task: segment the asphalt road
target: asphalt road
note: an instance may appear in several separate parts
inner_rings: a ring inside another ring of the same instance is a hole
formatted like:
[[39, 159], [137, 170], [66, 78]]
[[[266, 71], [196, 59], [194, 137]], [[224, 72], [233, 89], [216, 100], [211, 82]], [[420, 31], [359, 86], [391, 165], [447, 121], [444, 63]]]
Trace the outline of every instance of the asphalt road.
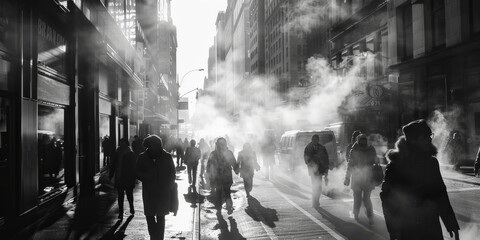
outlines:
[[[243, 186], [243, 180], [235, 175], [232, 190], [232, 195], [235, 211], [229, 215], [225, 209], [218, 215], [208, 199], [200, 206], [199, 223], [200, 239], [220, 239], [224, 240], [247, 239], [349, 239], [358, 240], [375, 239], [389, 239], [383, 216], [378, 187], [372, 193], [372, 201], [374, 206], [375, 222], [373, 226], [369, 225], [362, 206], [360, 221], [356, 222], [352, 217], [353, 201], [350, 190], [343, 185], [344, 170], [334, 171], [330, 173], [328, 186], [324, 186], [324, 193], [321, 198], [319, 208], [315, 209], [311, 207], [311, 195], [310, 182], [306, 169], [300, 169], [294, 173], [276, 170], [276, 175], [266, 180], [262, 171], [256, 173], [254, 180], [254, 186], [250, 198], [246, 197]], [[461, 228], [460, 239], [476, 239], [480, 233], [480, 186], [475, 184], [467, 183], [465, 174], [459, 174], [449, 173], [444, 179], [455, 212]], [[200, 194], [209, 195], [208, 190], [202, 190]], [[448, 232], [444, 231], [445, 239], [450, 239]], [[472, 177], [470, 180], [480, 182]]]

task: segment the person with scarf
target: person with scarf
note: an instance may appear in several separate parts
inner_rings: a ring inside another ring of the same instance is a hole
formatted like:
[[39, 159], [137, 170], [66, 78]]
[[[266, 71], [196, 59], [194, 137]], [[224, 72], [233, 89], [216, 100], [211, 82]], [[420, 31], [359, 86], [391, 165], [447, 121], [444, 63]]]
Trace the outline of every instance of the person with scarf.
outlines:
[[308, 172], [311, 179], [312, 185], [312, 208], [319, 208], [319, 203], [320, 197], [322, 190], [322, 179], [325, 178], [325, 181], [328, 181], [328, 177], [329, 163], [328, 153], [325, 147], [319, 142], [320, 140], [319, 135], [312, 135], [311, 142], [304, 148], [304, 161], [308, 168]]

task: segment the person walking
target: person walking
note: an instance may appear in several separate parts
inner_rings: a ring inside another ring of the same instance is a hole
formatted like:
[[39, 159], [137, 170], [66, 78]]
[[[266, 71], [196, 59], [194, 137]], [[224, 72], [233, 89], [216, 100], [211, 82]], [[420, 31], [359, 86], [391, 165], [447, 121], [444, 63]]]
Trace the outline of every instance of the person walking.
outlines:
[[316, 134], [312, 136], [311, 141], [305, 148], [304, 153], [304, 160], [307, 165], [309, 175], [311, 179], [312, 185], [312, 208], [319, 208], [319, 203], [320, 197], [322, 190], [322, 179], [328, 180], [329, 160], [327, 151], [325, 147], [319, 143], [319, 136]]
[[143, 145], [147, 150], [139, 155], [136, 170], [136, 176], [142, 183], [142, 195], [144, 207], [144, 212], [147, 222], [149, 235], [151, 240], [163, 240], [165, 228], [165, 216], [171, 212], [176, 213], [178, 207], [172, 199], [175, 199], [175, 167], [173, 161], [172, 156], [163, 149], [163, 144], [161, 138], [156, 135], [151, 135], [144, 139]]
[[246, 193], [247, 197], [249, 197], [252, 190], [253, 182], [254, 170], [258, 171], [260, 168], [259, 163], [258, 165], [256, 154], [249, 143], [245, 143], [243, 147], [242, 151], [239, 152], [237, 160], [237, 164], [239, 169], [240, 176], [242, 177], [244, 182], [244, 186]]
[[181, 141], [180, 137], [175, 145], [175, 148], [177, 160], [177, 167], [183, 166], [182, 165], [184, 157], [184, 149], [182, 139]]
[[136, 157], [132, 150], [130, 149], [128, 139], [122, 138], [119, 142], [119, 146], [114, 154], [112, 163], [109, 174], [110, 179], [114, 179], [114, 185], [117, 190], [118, 194], [118, 199], [119, 213], [118, 218], [121, 219], [123, 218], [123, 211], [124, 195], [126, 194], [129, 204], [130, 212], [133, 216], [135, 214], [133, 198], [133, 190], [135, 186], [135, 177]]
[[425, 120], [416, 120], [405, 125], [402, 129], [404, 136], [400, 137], [395, 145], [395, 149], [389, 151], [386, 156], [389, 161], [385, 172], [385, 176], [380, 195], [387, 228], [391, 239], [403, 239], [416, 240], [427, 239], [431, 240], [444, 239], [439, 219], [441, 218], [451, 238], [455, 234], [455, 239], [459, 239], [459, 226], [448, 197], [446, 188], [440, 170], [438, 161], [436, 157], [437, 149], [432, 143], [432, 132]]
[[201, 152], [202, 156], [200, 162], [200, 179], [201, 181], [204, 180], [204, 176], [206, 164], [208, 157], [210, 153], [210, 147], [206, 141], [202, 138], [201, 137], [199, 144], [199, 148]]
[[368, 144], [367, 137], [364, 133], [357, 136], [356, 142], [352, 147], [350, 155], [350, 160], [347, 167], [347, 173], [345, 178], [344, 185], [348, 186], [351, 179], [351, 189], [353, 190], [354, 204], [353, 214], [356, 221], [359, 221], [359, 213], [362, 201], [366, 209], [366, 214], [369, 220], [370, 226], [374, 223], [372, 202], [370, 198], [371, 192], [374, 188], [372, 169], [373, 164], [376, 163], [376, 152], [374, 147]]
[[361, 131], [357, 130], [355, 130], [352, 134], [351, 139], [351, 143], [346, 147], [345, 156], [345, 161], [348, 163], [350, 159], [350, 153], [353, 146], [356, 142], [357, 140], [357, 136], [361, 134]]
[[186, 149], [185, 156], [185, 161], [187, 166], [188, 178], [189, 184], [195, 189], [197, 170], [198, 162], [201, 157], [201, 153], [200, 149], [196, 147], [196, 141], [192, 139], [190, 142], [190, 146]]
[[103, 158], [103, 167], [105, 167], [110, 164], [112, 152], [112, 144], [108, 135], [106, 135], [103, 140], [101, 146], [102, 144]]
[[233, 213], [233, 203], [231, 197], [231, 192], [230, 188], [233, 183], [232, 176], [232, 169], [237, 173], [236, 165], [236, 161], [234, 156], [232, 152], [228, 149], [227, 145], [227, 141], [223, 137], [218, 138], [215, 144], [215, 150], [211, 152], [207, 165], [207, 171], [209, 171], [210, 183], [215, 198], [214, 200], [214, 204], [218, 214], [221, 210], [223, 200], [222, 196], [224, 196], [226, 200], [226, 207], [229, 214]]
[[264, 144], [262, 146], [262, 153], [263, 165], [265, 169], [266, 177], [266, 179], [270, 179], [271, 173], [275, 164], [275, 152], [276, 148], [273, 135], [271, 134], [266, 134], [266, 136], [264, 140]]

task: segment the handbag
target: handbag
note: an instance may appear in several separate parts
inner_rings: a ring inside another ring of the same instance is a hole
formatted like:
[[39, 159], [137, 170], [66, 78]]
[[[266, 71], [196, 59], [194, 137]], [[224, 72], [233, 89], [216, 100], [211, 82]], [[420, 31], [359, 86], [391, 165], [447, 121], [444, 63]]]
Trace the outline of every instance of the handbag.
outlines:
[[380, 164], [376, 163], [372, 165], [372, 181], [375, 186], [379, 186], [383, 181], [384, 180], [384, 176], [383, 169]]

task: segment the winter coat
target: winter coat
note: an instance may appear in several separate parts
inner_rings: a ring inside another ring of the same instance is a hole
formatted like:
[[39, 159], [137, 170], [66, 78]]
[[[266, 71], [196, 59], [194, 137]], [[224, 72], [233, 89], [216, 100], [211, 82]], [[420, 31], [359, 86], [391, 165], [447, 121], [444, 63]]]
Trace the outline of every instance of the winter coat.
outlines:
[[232, 176], [232, 170], [236, 170], [236, 161], [233, 153], [229, 150], [222, 152], [216, 150], [211, 152], [207, 165], [207, 170], [209, 174], [211, 184], [214, 185], [226, 185], [226, 184], [230, 185], [233, 183]]
[[323, 145], [319, 144], [315, 144], [311, 142], [305, 147], [304, 154], [304, 159], [306, 164], [307, 164], [310, 176], [316, 176], [320, 175], [327, 174], [329, 169], [329, 161], [328, 154], [326, 149]]
[[396, 144], [396, 149], [387, 153], [387, 159], [390, 161], [386, 169], [384, 181], [380, 195], [387, 228], [392, 238], [415, 240], [426, 239], [432, 240], [439, 239], [443, 239], [442, 230], [439, 219], [440, 216], [448, 231], [458, 230], [459, 226], [448, 197], [445, 184], [441, 175], [438, 160], [434, 157], [436, 150], [430, 153], [417, 149], [406, 142], [405, 138], [402, 136]]
[[138, 139], [137, 139], [132, 142], [132, 149], [135, 154], [138, 155], [144, 151], [145, 151], [145, 148], [143, 147], [142, 140]]
[[258, 164], [256, 155], [255, 151], [249, 151], [243, 150], [239, 152], [238, 156], [237, 163], [239, 167], [239, 170], [241, 177], [248, 178], [250, 178], [254, 176], [254, 170], [259, 170], [260, 168], [259, 164]]
[[199, 148], [202, 154], [202, 156], [205, 156], [205, 158], [208, 158], [208, 154], [210, 153], [210, 149], [209, 145], [205, 142], [200, 141], [199, 146]]
[[113, 161], [111, 167], [109, 175], [111, 179], [114, 175], [115, 177], [114, 181], [116, 189], [133, 189], [135, 186], [135, 179], [136, 181], [135, 175], [136, 159], [135, 155], [130, 148], [131, 147], [126, 147], [122, 148], [118, 147], [113, 157]]
[[198, 165], [198, 162], [201, 157], [201, 152], [199, 148], [195, 147], [189, 147], [186, 149], [185, 156], [185, 161], [188, 166], [194, 166]]
[[365, 190], [363, 191], [373, 190], [374, 186], [372, 176], [372, 167], [376, 160], [376, 152], [374, 147], [370, 145], [363, 147], [358, 144], [354, 144], [349, 155], [351, 160], [348, 162], [346, 178], [349, 179], [351, 178], [351, 186], [352, 190], [356, 191]]
[[137, 163], [136, 172], [137, 177], [142, 183], [142, 193], [144, 208], [144, 212], [146, 216], [167, 215], [172, 208], [172, 197], [175, 180], [175, 169], [172, 157], [171, 155], [163, 150], [159, 156], [152, 156], [147, 150], [139, 155]]

